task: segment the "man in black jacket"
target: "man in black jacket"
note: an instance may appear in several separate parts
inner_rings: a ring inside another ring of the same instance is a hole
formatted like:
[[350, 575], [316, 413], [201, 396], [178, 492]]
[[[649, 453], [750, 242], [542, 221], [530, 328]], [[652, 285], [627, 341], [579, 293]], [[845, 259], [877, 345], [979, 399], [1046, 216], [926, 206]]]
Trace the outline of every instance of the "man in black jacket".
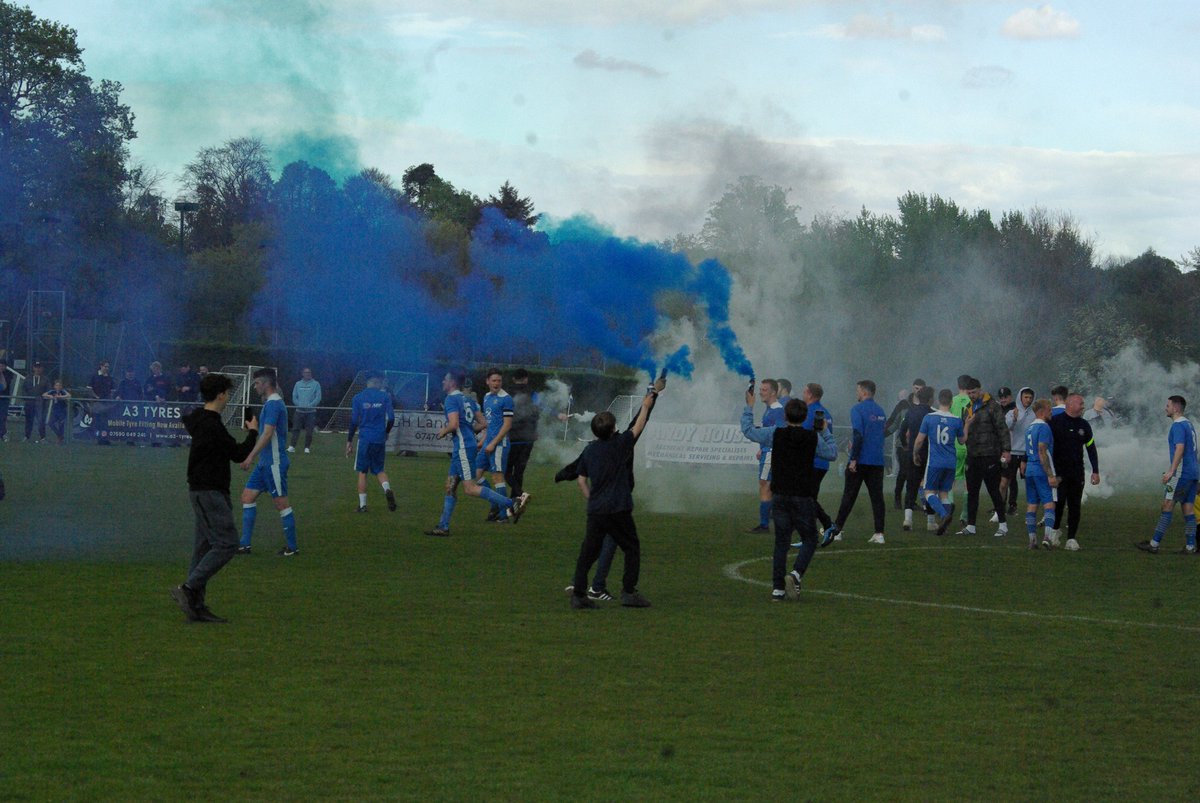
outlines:
[[249, 431], [245, 440], [239, 444], [226, 429], [220, 415], [229, 401], [232, 382], [226, 375], [210, 374], [200, 382], [200, 392], [204, 405], [183, 416], [182, 422], [192, 439], [187, 468], [190, 501], [195, 517], [194, 549], [188, 577], [184, 584], [171, 590], [171, 594], [190, 622], [227, 622], [207, 608], [205, 600], [207, 582], [237, 553], [239, 535], [233, 519], [230, 497], [231, 463], [242, 463], [251, 452], [257, 440], [257, 420], [252, 418], [246, 425]]
[[1005, 510], [1005, 501], [1000, 492], [1000, 478], [1011, 457], [1011, 441], [1003, 410], [990, 394], [984, 392], [979, 379], [971, 378], [966, 389], [971, 404], [964, 410], [967, 455], [966, 472], [967, 496], [967, 526], [958, 535], [975, 535], [981, 485], [985, 485], [997, 514], [999, 526], [995, 536], [1005, 536], [1008, 531]]
[[538, 426], [540, 414], [540, 401], [538, 395], [530, 390], [528, 370], [519, 367], [512, 375], [512, 394], [514, 409], [512, 427], [509, 433], [510, 448], [505, 479], [512, 497], [519, 497], [523, 491], [523, 481], [525, 472], [534, 444], [538, 437]]
[[1072, 393], [1065, 397], [1065, 413], [1051, 417], [1050, 425], [1053, 436], [1053, 461], [1059, 480], [1055, 531], [1050, 538], [1052, 544], [1057, 547], [1063, 521], [1066, 522], [1068, 540], [1064, 548], [1069, 551], [1079, 551], [1080, 547], [1077, 539], [1084, 486], [1084, 468], [1083, 453], [1086, 448], [1092, 470], [1090, 480], [1092, 485], [1099, 485], [1098, 456], [1090, 423], [1082, 416], [1084, 401], [1082, 394]]

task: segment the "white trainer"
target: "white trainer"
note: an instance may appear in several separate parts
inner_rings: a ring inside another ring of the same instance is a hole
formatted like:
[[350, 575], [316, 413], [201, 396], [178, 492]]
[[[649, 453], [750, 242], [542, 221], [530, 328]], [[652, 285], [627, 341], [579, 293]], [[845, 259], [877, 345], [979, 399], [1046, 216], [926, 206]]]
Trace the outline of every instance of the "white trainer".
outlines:
[[290, 445], [287, 449], [288, 454], [289, 453], [294, 453], [295, 451], [295, 447]]
[[311, 454], [311, 449], [306, 447], [304, 450], [304, 454]]
[[1077, 540], [1073, 538], [1067, 540], [1065, 546], [1065, 550], [1070, 551], [1080, 551], [1081, 548]]
[[989, 523], [995, 524], [999, 523], [998, 513], [994, 512], [989, 520]]
[[885, 539], [883, 533], [875, 533], [868, 541], [868, 543], [873, 544], [885, 544]]

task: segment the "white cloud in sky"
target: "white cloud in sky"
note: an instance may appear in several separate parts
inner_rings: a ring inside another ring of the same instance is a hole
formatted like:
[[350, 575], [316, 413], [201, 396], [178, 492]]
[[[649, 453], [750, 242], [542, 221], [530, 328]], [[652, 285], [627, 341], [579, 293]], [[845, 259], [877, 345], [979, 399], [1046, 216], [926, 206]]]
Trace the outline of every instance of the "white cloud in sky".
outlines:
[[942, 26], [929, 24], [913, 26], [897, 22], [891, 14], [880, 16], [865, 14], [856, 14], [848, 23], [819, 26], [815, 32], [818, 36], [834, 39], [887, 39], [908, 40], [920, 42], [937, 42], [946, 40], [946, 31]]
[[616, 72], [632, 72], [648, 78], [658, 78], [665, 77], [665, 73], [648, 65], [632, 61], [619, 59], [609, 56], [602, 56], [592, 49], [588, 49], [581, 52], [574, 57], [573, 61], [576, 66], [585, 69], [597, 69]]
[[1020, 10], [1007, 19], [1002, 27], [1002, 33], [1006, 36], [1018, 39], [1054, 39], [1077, 38], [1081, 31], [1081, 23], [1067, 12], [1056, 10], [1047, 3], [1037, 8], [1028, 8]]

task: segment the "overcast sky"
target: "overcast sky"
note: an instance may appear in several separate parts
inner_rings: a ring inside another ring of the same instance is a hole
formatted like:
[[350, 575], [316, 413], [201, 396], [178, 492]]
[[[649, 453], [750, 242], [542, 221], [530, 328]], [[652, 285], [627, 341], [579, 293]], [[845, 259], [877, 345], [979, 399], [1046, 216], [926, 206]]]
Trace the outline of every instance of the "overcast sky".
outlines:
[[903, 192], [939, 193], [970, 209], [1044, 209], [1071, 213], [1102, 255], [1133, 256], [1150, 247], [1174, 259], [1200, 244], [1200, 4], [1194, 0], [1078, 1], [1043, 5], [995, 0], [716, 0], [664, 1], [440, 0], [27, 0], [35, 13], [76, 28], [90, 76], [120, 81], [137, 119], [136, 159], [176, 175], [199, 149], [244, 134], [264, 137], [281, 163], [302, 157], [336, 175], [373, 165], [398, 178], [409, 165], [430, 161], [453, 184], [487, 197], [507, 179], [552, 217], [588, 213], [620, 234], [656, 239], [696, 230], [726, 184], [747, 173], [790, 188], [804, 221], [822, 213], [891, 212]]

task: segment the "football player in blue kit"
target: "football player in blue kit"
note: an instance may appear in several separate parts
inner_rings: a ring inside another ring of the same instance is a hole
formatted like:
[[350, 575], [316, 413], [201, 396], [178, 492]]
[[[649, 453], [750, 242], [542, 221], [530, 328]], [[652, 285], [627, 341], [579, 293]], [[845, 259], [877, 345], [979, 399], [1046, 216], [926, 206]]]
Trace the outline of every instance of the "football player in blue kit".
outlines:
[[254, 390], [264, 402], [258, 417], [259, 427], [259, 438], [250, 454], [240, 465], [243, 470], [253, 470], [241, 495], [243, 510], [243, 528], [238, 550], [238, 554], [250, 554], [257, 509], [257, 499], [262, 492], [269, 493], [280, 516], [286, 544], [276, 555], [290, 557], [298, 553], [295, 517], [288, 497], [287, 476], [289, 461], [286, 450], [288, 418], [286, 407], [278, 389], [275, 369], [263, 368], [254, 372], [252, 377]]
[[940, 390], [938, 397], [939, 408], [925, 415], [913, 442], [912, 460], [919, 461], [923, 445], [928, 441], [929, 447], [927, 461], [921, 487], [924, 500], [939, 518], [937, 535], [943, 535], [952, 519], [955, 509], [954, 503], [947, 504], [954, 483], [957, 463], [957, 445], [965, 441], [965, 430], [963, 420], [951, 412], [954, 395], [950, 388]]
[[350, 457], [356, 432], [360, 436], [355, 461], [355, 469], [358, 475], [358, 512], [363, 513], [367, 512], [367, 473], [375, 474], [385, 494], [389, 511], [395, 512], [397, 506], [388, 476], [384, 471], [387, 437], [394, 425], [394, 406], [391, 396], [382, 389], [382, 377], [377, 373], [372, 372], [367, 375], [367, 387], [353, 397], [352, 401], [351, 420], [346, 447], [346, 456]]
[[444, 404], [446, 423], [438, 433], [438, 437], [451, 437], [453, 445], [450, 466], [446, 482], [442, 516], [435, 528], [425, 531], [427, 535], [444, 537], [449, 535], [449, 524], [457, 499], [457, 488], [461, 484], [468, 495], [480, 498], [507, 511], [513, 522], [517, 521], [527, 506], [530, 496], [527, 492], [514, 500], [476, 483], [474, 477], [477, 449], [477, 441], [474, 429], [477, 407], [461, 390], [465, 383], [465, 375], [459, 371], [449, 371], [443, 378], [442, 386], [446, 396]]
[[1138, 548], [1151, 553], [1157, 553], [1164, 535], [1171, 522], [1175, 504], [1180, 504], [1184, 517], [1185, 545], [1182, 551], [1188, 554], [1197, 554], [1195, 503], [1198, 483], [1200, 479], [1200, 458], [1198, 454], [1197, 435], [1195, 427], [1184, 415], [1186, 400], [1181, 395], [1173, 395], [1167, 399], [1165, 413], [1172, 421], [1168, 436], [1168, 442], [1170, 463], [1160, 480], [1165, 487], [1165, 496], [1161, 506], [1160, 519], [1151, 539], [1137, 544]]

